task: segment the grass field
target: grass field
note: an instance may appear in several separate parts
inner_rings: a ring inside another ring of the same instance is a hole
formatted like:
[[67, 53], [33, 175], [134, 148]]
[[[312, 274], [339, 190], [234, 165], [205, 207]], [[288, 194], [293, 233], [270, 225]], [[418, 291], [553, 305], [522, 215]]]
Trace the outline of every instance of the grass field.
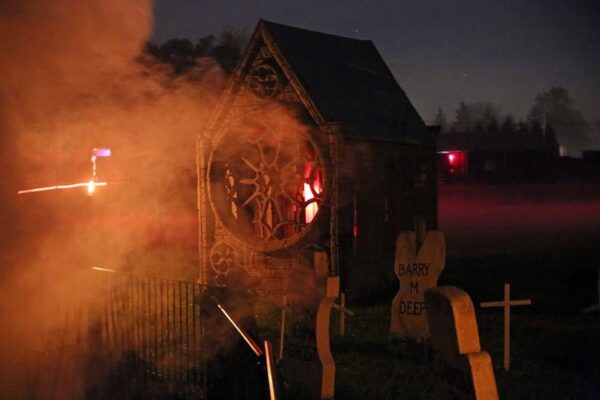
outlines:
[[[463, 186], [440, 186], [440, 227], [446, 234], [448, 249], [447, 266], [440, 278], [439, 284], [457, 286], [469, 292], [475, 305], [482, 348], [492, 355], [500, 399], [600, 399], [600, 313], [581, 314], [579, 310], [598, 301], [596, 273], [600, 267], [600, 187], [579, 185]], [[345, 337], [337, 335], [337, 312], [332, 319], [332, 349], [336, 364], [336, 400], [434, 399], [435, 378], [432, 373], [432, 355], [426, 346], [409, 342], [392, 342], [389, 337], [390, 305], [393, 293], [383, 293], [368, 303], [349, 305], [356, 315], [347, 319]], [[531, 298], [532, 306], [513, 308], [511, 312], [511, 368], [509, 372], [503, 370], [503, 315], [501, 309], [482, 309], [477, 305], [482, 301], [501, 300], [504, 282], [511, 282], [511, 297], [516, 299]], [[277, 344], [276, 318], [273, 314], [265, 332]]]
[[[507, 372], [503, 370], [502, 315], [500, 311], [478, 311], [478, 319], [482, 348], [491, 354], [501, 399], [600, 399], [600, 324], [598, 316], [586, 315], [563, 316], [558, 322], [555, 315], [538, 315], [515, 309], [512, 321], [512, 356], [511, 369]], [[347, 324], [347, 333], [344, 338], [334, 337], [333, 350], [337, 365], [336, 388], [338, 399], [434, 399], [432, 388], [437, 384], [432, 372], [432, 356], [425, 346], [407, 342], [390, 342], [388, 335], [389, 307], [381, 304], [376, 306], [354, 307], [356, 314]]]
[[[511, 368], [509, 372], [503, 370], [503, 315], [500, 309], [482, 309], [475, 305], [482, 348], [492, 356], [500, 399], [600, 399], [600, 313], [582, 314], [569, 309], [553, 310], [551, 299], [536, 304], [535, 297], [533, 306], [513, 308], [511, 316]], [[356, 315], [346, 318], [346, 333], [344, 337], [339, 336], [337, 313], [333, 313], [331, 333], [333, 354], [336, 361], [336, 400], [434, 399], [433, 388], [437, 383], [432, 372], [433, 356], [427, 347], [413, 342], [391, 341], [389, 336], [390, 302], [382, 299], [370, 304], [357, 304], [350, 306]], [[277, 318], [273, 317], [265, 333], [277, 344]], [[497, 295], [488, 300], [498, 300], [501, 296], [502, 287], [498, 287]]]

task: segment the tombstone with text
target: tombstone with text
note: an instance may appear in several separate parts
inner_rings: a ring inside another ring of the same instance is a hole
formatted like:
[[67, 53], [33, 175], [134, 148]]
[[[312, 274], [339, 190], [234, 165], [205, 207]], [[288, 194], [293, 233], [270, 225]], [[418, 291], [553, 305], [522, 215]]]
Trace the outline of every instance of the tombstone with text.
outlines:
[[328, 264], [327, 253], [317, 251], [314, 255], [314, 268], [300, 268], [290, 276], [290, 285], [287, 304], [289, 312], [288, 319], [286, 323], [285, 342], [282, 363], [285, 379], [294, 397], [310, 400], [317, 399], [333, 399], [334, 393], [335, 364], [329, 346], [329, 333], [331, 309], [339, 293], [339, 277], [332, 277], [328, 275]]
[[408, 337], [419, 340], [430, 335], [426, 313], [425, 293], [428, 289], [436, 286], [439, 277], [445, 265], [446, 247], [443, 233], [439, 231], [428, 231], [418, 251], [415, 232], [399, 232], [396, 244], [396, 253], [394, 269], [399, 281], [399, 290], [392, 302], [391, 313], [391, 324], [390, 333], [395, 336]]
[[488, 400], [498, 400], [498, 395], [496, 382], [490, 355], [485, 351], [481, 350], [478, 330], [473, 303], [467, 293], [458, 288], [450, 286], [444, 286], [428, 290], [425, 295], [427, 314], [431, 335], [431, 343], [435, 356], [435, 373], [438, 378], [435, 388], [437, 398], [446, 398]]

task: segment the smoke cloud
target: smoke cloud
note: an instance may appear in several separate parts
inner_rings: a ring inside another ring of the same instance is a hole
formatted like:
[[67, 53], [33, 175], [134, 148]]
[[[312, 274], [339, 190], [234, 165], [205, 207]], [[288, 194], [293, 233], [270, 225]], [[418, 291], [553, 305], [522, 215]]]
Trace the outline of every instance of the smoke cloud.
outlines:
[[[2, 228], [0, 235], [0, 328], [4, 334], [0, 346], [0, 398], [33, 398], [22, 390], [32, 383], [34, 367], [47, 347], [49, 338], [41, 337], [40, 333], [59, 329], [65, 318], [58, 310], [82, 303], [98, 294], [89, 290], [79, 272], [97, 265], [112, 268], [122, 268], [194, 280], [194, 263], [197, 256], [195, 202], [195, 140], [224, 85], [225, 77], [212, 59], [202, 60], [184, 75], [175, 75], [171, 69], [142, 51], [152, 28], [152, 5], [150, 1], [7, 0], [0, 3], [0, 158], [0, 217]], [[21, 189], [89, 181], [91, 177], [91, 150], [100, 147], [112, 148], [112, 158], [98, 160], [98, 177], [109, 182], [106, 188], [97, 188], [93, 196], [86, 196], [85, 189], [73, 189], [16, 196]], [[167, 262], [159, 250], [166, 244], [178, 248]]]

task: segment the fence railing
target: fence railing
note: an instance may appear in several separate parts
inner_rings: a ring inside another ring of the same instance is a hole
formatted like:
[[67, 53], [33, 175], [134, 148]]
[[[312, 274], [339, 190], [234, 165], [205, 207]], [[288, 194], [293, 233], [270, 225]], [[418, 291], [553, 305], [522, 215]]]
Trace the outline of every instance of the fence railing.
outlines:
[[99, 299], [96, 312], [96, 341], [102, 346], [104, 358], [113, 366], [122, 366], [121, 370], [136, 371], [135, 380], [157, 379], [171, 387], [175, 387], [188, 393], [193, 393], [195, 398], [203, 398], [204, 382], [202, 351], [202, 341], [203, 327], [200, 308], [193, 300], [202, 292], [202, 287], [198, 284], [155, 277], [150, 277], [98, 268], [94, 268], [100, 286]]

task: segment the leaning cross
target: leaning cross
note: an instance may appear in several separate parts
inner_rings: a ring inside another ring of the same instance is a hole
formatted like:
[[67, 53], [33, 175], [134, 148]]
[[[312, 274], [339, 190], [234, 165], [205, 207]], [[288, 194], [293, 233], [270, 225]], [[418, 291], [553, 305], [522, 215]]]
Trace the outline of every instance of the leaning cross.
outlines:
[[503, 301], [485, 302], [480, 303], [481, 308], [500, 307], [504, 307], [504, 369], [508, 371], [510, 367], [510, 307], [513, 306], [532, 305], [531, 299], [519, 300], [510, 300], [510, 284], [506, 283], [504, 285], [504, 297]]

